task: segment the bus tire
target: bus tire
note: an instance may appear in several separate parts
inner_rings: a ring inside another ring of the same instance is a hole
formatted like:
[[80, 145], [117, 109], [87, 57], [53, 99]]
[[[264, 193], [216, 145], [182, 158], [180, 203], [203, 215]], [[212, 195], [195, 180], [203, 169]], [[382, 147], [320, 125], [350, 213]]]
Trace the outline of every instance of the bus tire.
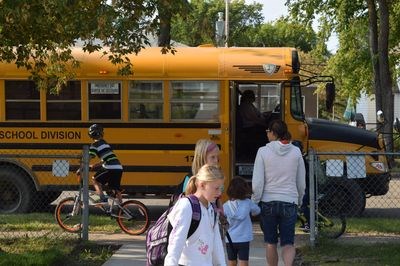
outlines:
[[347, 217], [356, 216], [360, 216], [365, 209], [366, 203], [366, 198], [365, 194], [359, 184], [354, 180], [343, 178], [331, 178], [326, 185], [321, 187], [322, 197], [320, 203], [321, 211], [326, 214], [332, 214], [332, 212], [336, 215], [341, 214]]
[[0, 169], [0, 214], [23, 213], [30, 212], [32, 209], [32, 204], [34, 200], [35, 190], [32, 182], [26, 176], [25, 172], [22, 173], [20, 169], [12, 167], [8, 168], [4, 168]]

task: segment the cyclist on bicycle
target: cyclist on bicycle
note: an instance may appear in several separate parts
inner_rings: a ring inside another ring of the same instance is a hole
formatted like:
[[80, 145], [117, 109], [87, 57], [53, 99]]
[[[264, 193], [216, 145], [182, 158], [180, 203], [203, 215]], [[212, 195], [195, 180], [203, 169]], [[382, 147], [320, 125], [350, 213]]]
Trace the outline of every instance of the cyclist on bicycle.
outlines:
[[117, 199], [122, 203], [122, 197], [120, 189], [120, 184], [123, 171], [123, 168], [117, 157], [113, 151], [111, 147], [103, 138], [104, 134], [103, 127], [98, 124], [94, 124], [89, 127], [89, 134], [90, 138], [94, 140], [89, 149], [90, 160], [91, 159], [98, 157], [101, 161], [97, 163], [90, 166], [90, 170], [96, 171], [95, 175], [92, 177], [94, 186], [96, 193], [100, 198], [94, 202], [97, 203], [108, 203], [107, 197], [103, 193], [102, 186], [107, 184], [109, 188], [113, 190]]

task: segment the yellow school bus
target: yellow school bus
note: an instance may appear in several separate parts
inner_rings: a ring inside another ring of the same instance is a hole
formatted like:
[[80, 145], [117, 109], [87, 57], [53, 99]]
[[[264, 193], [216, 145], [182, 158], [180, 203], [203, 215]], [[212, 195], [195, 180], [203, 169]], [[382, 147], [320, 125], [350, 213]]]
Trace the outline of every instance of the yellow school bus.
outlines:
[[[239, 48], [187, 47], [178, 49], [175, 54], [162, 54], [159, 48], [147, 48], [129, 58], [133, 61], [134, 74], [130, 76], [117, 76], [117, 68], [98, 53], [87, 54], [76, 48], [73, 55], [82, 63], [75, 76], [57, 96], [37, 90], [27, 71], [6, 63], [0, 63], [0, 154], [62, 154], [81, 151], [83, 144], [89, 144], [88, 127], [95, 122], [105, 127], [105, 138], [111, 145], [124, 167], [122, 187], [129, 196], [139, 197], [145, 195], [163, 197], [174, 192], [175, 187], [190, 169], [196, 141], [201, 138], [213, 139], [221, 148], [221, 163], [226, 176], [226, 186], [232, 176], [240, 175], [251, 180], [252, 166], [257, 148], [267, 142], [264, 132], [252, 136], [241, 128], [242, 122], [237, 113], [242, 93], [246, 90], [252, 90], [256, 97], [255, 106], [270, 119], [283, 119], [287, 124], [294, 140], [302, 145], [305, 154], [309, 147], [330, 151], [339, 150], [382, 151], [383, 147], [378, 141], [378, 136], [374, 133], [337, 123], [304, 118], [301, 80], [299, 75], [300, 63], [297, 50], [290, 48]], [[37, 195], [48, 195], [49, 203], [63, 191], [78, 188], [73, 166], [78, 162], [69, 162], [70, 171], [61, 179], [51, 173], [52, 160], [35, 163], [25, 159], [0, 159], [0, 205], [4, 200], [17, 199], [5, 207], [0, 207], [0, 213], [26, 212]], [[381, 156], [370, 160], [382, 163], [384, 170], [378, 170], [368, 166], [369, 176], [356, 182], [384, 175], [380, 190], [359, 185], [363, 195], [377, 195], [386, 194], [389, 180], [386, 160]], [[9, 170], [11, 165], [15, 172], [11, 177]], [[337, 136], [335, 132], [344, 132], [348, 134]]]

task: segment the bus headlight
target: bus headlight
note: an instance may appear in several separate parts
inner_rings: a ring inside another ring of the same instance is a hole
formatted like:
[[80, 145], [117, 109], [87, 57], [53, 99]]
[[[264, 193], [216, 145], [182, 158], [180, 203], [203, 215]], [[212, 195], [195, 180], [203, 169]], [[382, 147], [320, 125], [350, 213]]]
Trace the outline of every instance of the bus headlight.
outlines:
[[378, 170], [378, 171], [385, 172], [387, 171], [385, 164], [382, 162], [372, 162], [370, 165], [374, 168]]

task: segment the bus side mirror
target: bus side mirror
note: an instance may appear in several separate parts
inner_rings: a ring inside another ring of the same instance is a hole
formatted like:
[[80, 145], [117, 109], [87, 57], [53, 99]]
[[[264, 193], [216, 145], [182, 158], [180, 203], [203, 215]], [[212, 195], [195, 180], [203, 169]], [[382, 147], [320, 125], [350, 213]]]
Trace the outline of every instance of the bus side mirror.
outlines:
[[326, 99], [326, 108], [328, 112], [332, 112], [334, 102], [335, 98], [335, 84], [331, 82], [327, 83], [326, 83], [325, 87]]

